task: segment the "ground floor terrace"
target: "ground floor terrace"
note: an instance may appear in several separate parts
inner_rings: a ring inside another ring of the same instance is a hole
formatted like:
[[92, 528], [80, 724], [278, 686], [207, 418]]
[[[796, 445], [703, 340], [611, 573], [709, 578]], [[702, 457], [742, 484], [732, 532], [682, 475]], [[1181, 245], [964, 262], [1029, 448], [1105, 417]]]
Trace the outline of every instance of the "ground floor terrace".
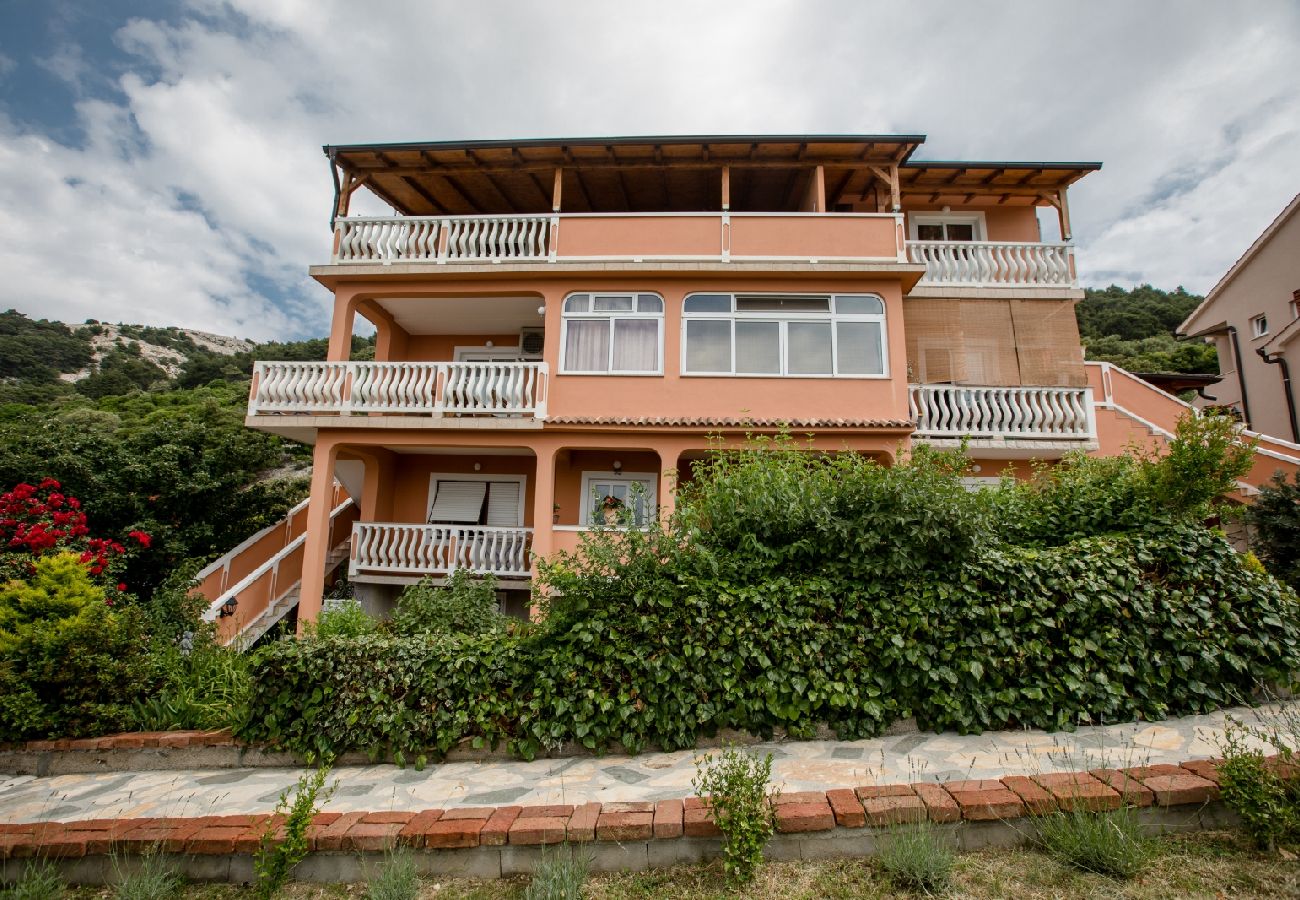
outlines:
[[[527, 433], [468, 431], [433, 433], [426, 429], [377, 433], [372, 430], [320, 431], [314, 449], [313, 481], [303, 553], [298, 619], [307, 622], [319, 614], [333, 567], [346, 574], [370, 611], [383, 615], [404, 586], [427, 576], [440, 581], [459, 569], [496, 576], [509, 612], [525, 616], [537, 559], [578, 547], [584, 532], [594, 528], [635, 527], [672, 514], [679, 485], [691, 480], [696, 464], [713, 451], [742, 446], [750, 434], [777, 434], [777, 427], [722, 430], [699, 427], [664, 428], [648, 435], [645, 428], [597, 427]], [[827, 452], [856, 451], [889, 466], [907, 446], [907, 428], [891, 429], [827, 429], [810, 432], [815, 448]], [[350, 530], [337, 528], [335, 478], [357, 505]]]

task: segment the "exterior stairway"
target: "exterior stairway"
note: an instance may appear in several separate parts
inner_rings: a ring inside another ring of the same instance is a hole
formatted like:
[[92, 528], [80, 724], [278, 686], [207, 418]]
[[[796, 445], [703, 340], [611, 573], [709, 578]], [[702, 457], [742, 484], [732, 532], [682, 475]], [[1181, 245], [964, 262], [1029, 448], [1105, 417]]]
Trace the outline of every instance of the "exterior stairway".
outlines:
[[[195, 593], [209, 601], [202, 618], [217, 625], [218, 640], [225, 645], [237, 644], [242, 648], [248, 648], [298, 604], [302, 575], [303, 550], [306, 538], [307, 504], [306, 500], [291, 510], [284, 520], [257, 533], [200, 572]], [[324, 565], [327, 574], [349, 558], [352, 525], [358, 517], [358, 507], [341, 486], [336, 483], [330, 520], [332, 549]]]

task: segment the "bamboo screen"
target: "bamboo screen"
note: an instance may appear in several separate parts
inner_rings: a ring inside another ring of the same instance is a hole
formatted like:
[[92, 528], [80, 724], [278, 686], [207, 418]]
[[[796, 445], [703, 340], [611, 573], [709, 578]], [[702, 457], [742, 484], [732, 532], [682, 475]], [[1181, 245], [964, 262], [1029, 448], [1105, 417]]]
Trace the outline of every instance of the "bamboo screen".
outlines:
[[1087, 383], [1072, 300], [941, 299], [911, 298], [903, 304], [910, 381], [925, 383], [947, 383], [976, 385], [1081, 386]]

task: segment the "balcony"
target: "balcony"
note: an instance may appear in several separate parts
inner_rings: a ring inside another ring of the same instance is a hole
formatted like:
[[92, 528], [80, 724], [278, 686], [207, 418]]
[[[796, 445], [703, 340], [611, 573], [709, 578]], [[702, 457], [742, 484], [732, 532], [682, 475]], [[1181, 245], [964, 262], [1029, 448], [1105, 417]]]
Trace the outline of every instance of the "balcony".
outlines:
[[919, 287], [947, 286], [981, 288], [1051, 287], [1058, 288], [1074, 288], [1078, 286], [1074, 270], [1073, 245], [1066, 243], [979, 242], [957, 241], [923, 241], [909, 240], [907, 244], [907, 255], [911, 262], [925, 265], [926, 273], [918, 284]]
[[861, 213], [826, 214], [782, 212], [766, 213], [709, 212], [705, 213], [572, 213], [548, 215], [347, 217], [336, 220], [333, 264], [366, 264], [431, 263], [436, 265], [618, 261], [758, 261], [906, 263], [900, 215]]
[[487, 416], [503, 418], [545, 418], [548, 368], [545, 362], [476, 363], [427, 362], [257, 362], [248, 407], [248, 416], [275, 414], [340, 415], [375, 413], [427, 416]]
[[395, 523], [357, 522], [353, 526], [349, 577], [354, 580], [407, 580], [420, 577], [446, 575], [458, 569], [513, 579], [528, 578], [532, 529], [524, 528]]
[[909, 392], [911, 414], [916, 424], [915, 438], [959, 439], [965, 437], [980, 439], [1055, 441], [1092, 441], [1096, 434], [1091, 391], [1087, 388], [1053, 387], [972, 387], [945, 385], [910, 385]]

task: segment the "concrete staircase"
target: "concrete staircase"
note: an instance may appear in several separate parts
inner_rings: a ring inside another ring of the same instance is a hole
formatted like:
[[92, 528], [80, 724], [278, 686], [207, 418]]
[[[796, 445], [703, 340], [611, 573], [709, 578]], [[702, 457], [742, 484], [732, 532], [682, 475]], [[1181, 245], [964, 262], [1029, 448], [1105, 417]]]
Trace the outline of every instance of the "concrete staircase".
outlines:
[[[297, 606], [300, 597], [301, 579], [292, 584], [279, 598], [275, 600], [250, 622], [240, 628], [226, 643], [236, 645], [243, 649], [250, 648]], [[333, 549], [327, 557], [324, 568], [327, 576], [350, 556], [350, 539]]]

